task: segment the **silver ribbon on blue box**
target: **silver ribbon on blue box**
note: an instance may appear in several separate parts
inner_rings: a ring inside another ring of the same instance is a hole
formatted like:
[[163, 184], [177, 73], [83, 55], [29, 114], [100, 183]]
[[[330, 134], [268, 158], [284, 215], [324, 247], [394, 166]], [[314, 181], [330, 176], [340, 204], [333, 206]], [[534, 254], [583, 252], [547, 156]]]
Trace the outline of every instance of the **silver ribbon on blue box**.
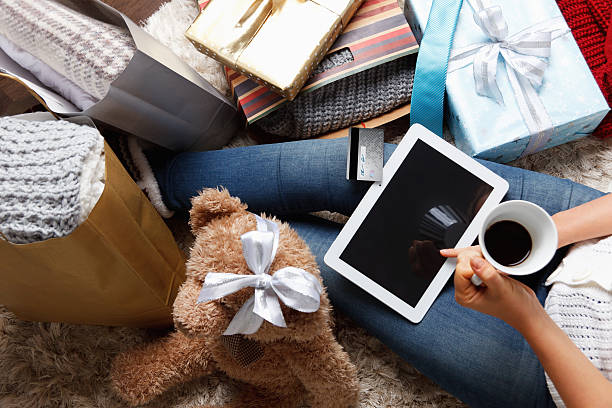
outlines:
[[[608, 112], [609, 108], [554, 0], [465, 0], [461, 10], [450, 56], [446, 88], [448, 105], [448, 125], [458, 147], [472, 156], [500, 162], [505, 162], [585, 136], [594, 130]], [[433, 0], [406, 0], [406, 15], [417, 37], [422, 36]]]

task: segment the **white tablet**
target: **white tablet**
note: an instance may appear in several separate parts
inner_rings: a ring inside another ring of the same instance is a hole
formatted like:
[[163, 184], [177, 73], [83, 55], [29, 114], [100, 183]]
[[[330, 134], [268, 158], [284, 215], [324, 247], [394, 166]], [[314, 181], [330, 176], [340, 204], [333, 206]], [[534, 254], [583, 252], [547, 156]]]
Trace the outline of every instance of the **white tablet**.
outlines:
[[384, 167], [382, 183], [373, 183], [324, 257], [326, 264], [411, 321], [419, 323], [454, 271], [456, 260], [442, 258], [438, 249], [470, 246], [476, 238], [485, 215], [502, 200], [508, 189], [508, 183], [503, 179], [453, 146], [420, 125], [413, 125], [398, 146]]

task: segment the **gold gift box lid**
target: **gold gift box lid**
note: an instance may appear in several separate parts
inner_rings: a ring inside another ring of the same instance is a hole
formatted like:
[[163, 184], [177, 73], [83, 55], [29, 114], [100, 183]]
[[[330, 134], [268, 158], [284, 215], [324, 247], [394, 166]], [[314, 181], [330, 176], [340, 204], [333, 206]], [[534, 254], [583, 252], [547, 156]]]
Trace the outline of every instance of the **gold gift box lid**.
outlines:
[[363, 1], [361, 0], [269, 0], [210, 0], [197, 18], [185, 34], [200, 51], [272, 89], [288, 99], [293, 99], [297, 94], [313, 70], [318, 64], [342, 29]]

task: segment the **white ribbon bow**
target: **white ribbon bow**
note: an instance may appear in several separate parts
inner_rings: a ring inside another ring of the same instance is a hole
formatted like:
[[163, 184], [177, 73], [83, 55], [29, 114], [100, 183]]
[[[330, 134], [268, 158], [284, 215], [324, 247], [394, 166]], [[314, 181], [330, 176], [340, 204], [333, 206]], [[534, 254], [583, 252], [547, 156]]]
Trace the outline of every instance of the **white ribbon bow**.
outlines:
[[255, 215], [257, 222], [257, 231], [250, 231], [241, 236], [244, 257], [250, 270], [255, 275], [244, 275], [228, 273], [219, 273], [209, 272], [206, 276], [205, 281], [197, 301], [199, 303], [217, 299], [247, 287], [255, 287], [255, 294], [248, 299], [234, 317], [225, 331], [223, 335], [244, 334], [251, 334], [256, 332], [265, 319], [278, 327], [287, 327], [280, 306], [279, 299], [290, 308], [306, 313], [312, 313], [319, 309], [322, 290], [320, 283], [313, 275], [302, 269], [294, 267], [286, 267], [276, 271], [272, 276], [268, 273], [277, 251], [279, 238], [279, 229], [277, 224]]
[[521, 157], [542, 149], [553, 134], [553, 123], [538, 95], [536, 90], [542, 83], [550, 54], [552, 41], [571, 31], [561, 16], [532, 26], [511, 36], [500, 6], [485, 7], [482, 0], [467, 0], [474, 12], [474, 20], [491, 41], [473, 44], [451, 51], [448, 69], [449, 73], [472, 64], [476, 91], [479, 95], [492, 98], [500, 104], [504, 103], [503, 98], [498, 86], [496, 76], [498, 60], [500, 53], [505, 64], [508, 76], [519, 110], [530, 133], [537, 136], [531, 138]]

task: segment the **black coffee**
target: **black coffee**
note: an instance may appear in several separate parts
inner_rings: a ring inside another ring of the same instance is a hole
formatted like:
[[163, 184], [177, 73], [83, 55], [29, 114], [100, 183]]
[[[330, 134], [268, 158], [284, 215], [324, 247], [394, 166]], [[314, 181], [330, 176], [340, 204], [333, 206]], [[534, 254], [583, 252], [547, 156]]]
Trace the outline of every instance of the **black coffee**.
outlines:
[[520, 224], [514, 221], [504, 220], [495, 223], [488, 228], [485, 233], [484, 238], [486, 248], [492, 258], [500, 264], [506, 266], [514, 266], [519, 264], [525, 260], [529, 255], [532, 247], [532, 240], [528, 231]]

